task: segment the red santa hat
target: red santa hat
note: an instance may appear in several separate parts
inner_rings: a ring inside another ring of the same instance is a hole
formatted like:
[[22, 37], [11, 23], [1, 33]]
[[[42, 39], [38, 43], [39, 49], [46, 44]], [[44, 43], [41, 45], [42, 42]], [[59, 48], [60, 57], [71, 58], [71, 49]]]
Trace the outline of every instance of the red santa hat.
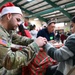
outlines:
[[22, 15], [22, 12], [20, 8], [15, 6], [13, 6], [15, 5], [10, 2], [7, 2], [7, 3], [3, 5], [0, 9], [0, 12], [1, 16], [2, 16], [8, 13], [18, 13]]

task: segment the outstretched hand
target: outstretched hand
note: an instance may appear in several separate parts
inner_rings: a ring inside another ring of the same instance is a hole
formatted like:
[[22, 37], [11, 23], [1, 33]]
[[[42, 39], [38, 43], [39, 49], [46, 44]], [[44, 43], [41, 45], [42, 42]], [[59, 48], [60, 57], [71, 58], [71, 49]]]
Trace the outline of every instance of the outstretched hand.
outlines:
[[47, 42], [47, 39], [43, 37], [40, 37], [36, 38], [35, 42], [39, 47], [43, 47]]
[[48, 41], [53, 44], [57, 42], [54, 40], [50, 40], [52, 41]]

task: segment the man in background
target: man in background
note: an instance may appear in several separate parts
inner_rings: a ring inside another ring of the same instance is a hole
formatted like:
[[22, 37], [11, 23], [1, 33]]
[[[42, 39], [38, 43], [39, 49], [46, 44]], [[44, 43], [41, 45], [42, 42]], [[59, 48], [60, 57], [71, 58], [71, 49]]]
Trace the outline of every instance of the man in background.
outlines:
[[55, 21], [49, 21], [46, 28], [44, 28], [39, 31], [38, 30], [37, 37], [41, 36], [46, 38], [48, 40], [46, 41], [51, 41], [51, 39], [53, 43], [53, 41], [55, 36], [54, 31], [55, 25]]

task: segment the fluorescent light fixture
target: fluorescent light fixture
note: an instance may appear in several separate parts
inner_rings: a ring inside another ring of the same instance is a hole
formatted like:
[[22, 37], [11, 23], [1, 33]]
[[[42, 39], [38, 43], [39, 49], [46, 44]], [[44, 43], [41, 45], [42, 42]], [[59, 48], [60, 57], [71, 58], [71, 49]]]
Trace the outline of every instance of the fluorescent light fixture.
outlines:
[[26, 0], [29, 1], [33, 1], [31, 0]]
[[33, 19], [36, 20], [40, 20], [37, 18]]

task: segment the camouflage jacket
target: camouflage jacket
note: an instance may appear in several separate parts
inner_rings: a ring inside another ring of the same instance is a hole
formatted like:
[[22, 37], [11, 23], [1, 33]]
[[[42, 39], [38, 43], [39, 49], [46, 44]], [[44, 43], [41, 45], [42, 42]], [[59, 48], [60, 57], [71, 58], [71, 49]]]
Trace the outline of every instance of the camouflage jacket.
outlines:
[[[27, 66], [35, 56], [36, 54], [39, 50], [39, 48], [35, 42], [33, 42], [33, 40], [23, 36], [21, 36], [13, 32], [13, 33], [8, 33], [1, 25], [0, 28], [0, 67], [3, 67], [1, 68], [3, 72], [3, 69], [7, 69], [7, 74], [4, 75], [18, 75], [13, 73], [15, 73], [14, 70], [22, 66], [22, 65]], [[11, 46], [12, 42], [16, 44], [18, 44], [26, 46], [26, 47], [21, 50], [23, 51], [17, 50], [19, 51], [14, 52], [11, 50]], [[11, 73], [13, 74], [8, 74]], [[10, 35], [12, 34], [12, 36]], [[3, 73], [0, 74], [1, 75]]]

